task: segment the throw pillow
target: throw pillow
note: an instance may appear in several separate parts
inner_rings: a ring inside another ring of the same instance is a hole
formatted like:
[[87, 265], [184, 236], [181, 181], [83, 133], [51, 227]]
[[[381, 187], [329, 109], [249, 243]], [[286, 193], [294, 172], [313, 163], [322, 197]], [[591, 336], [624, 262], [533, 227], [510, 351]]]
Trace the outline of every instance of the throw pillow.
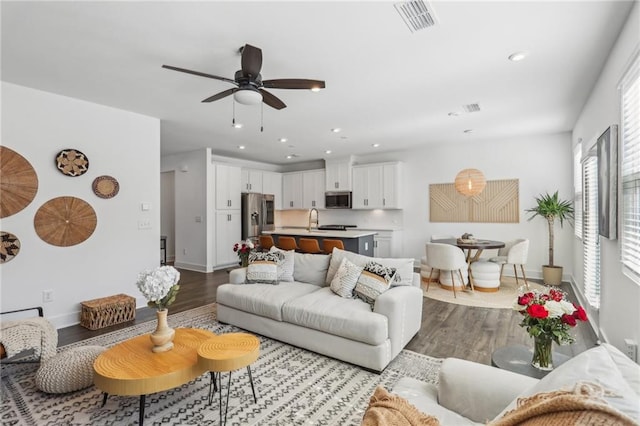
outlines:
[[271, 252], [252, 252], [249, 256], [249, 263], [246, 275], [246, 283], [255, 283], [278, 284], [278, 273], [277, 266], [283, 256], [281, 253]]
[[[295, 282], [307, 283], [319, 286], [325, 286], [325, 280], [330, 261], [331, 255], [317, 254], [302, 253], [294, 252], [295, 266], [293, 276]], [[330, 283], [329, 281], [326, 285], [327, 287]]]
[[440, 426], [439, 420], [435, 417], [422, 413], [405, 399], [397, 395], [391, 394], [382, 386], [378, 386], [375, 390], [373, 395], [365, 412], [361, 426], [377, 426], [381, 425], [412, 426], [422, 425], [425, 426]]
[[345, 258], [338, 269], [330, 285], [332, 291], [341, 297], [348, 298], [353, 298], [353, 291], [360, 275], [363, 270], [363, 268], [354, 264]]
[[272, 252], [277, 252], [282, 254], [283, 256], [282, 260], [278, 263], [277, 267], [278, 271], [278, 281], [285, 282], [290, 282], [294, 281], [293, 275], [294, 273], [294, 260], [295, 262], [294, 250], [285, 251], [273, 245], [270, 250]]
[[388, 267], [396, 268], [396, 276], [395, 280], [392, 284], [393, 286], [402, 285], [413, 285], [414, 259], [408, 258], [374, 258], [336, 248], [334, 248], [332, 252], [330, 265], [327, 273], [326, 280], [327, 285], [329, 285], [341, 263], [343, 258], [346, 258], [353, 263], [363, 267], [369, 262], [373, 261]]
[[395, 279], [396, 269], [385, 266], [375, 262], [368, 262], [365, 266], [360, 276], [357, 281], [355, 288], [355, 296], [368, 303], [373, 307], [378, 296], [388, 290]]

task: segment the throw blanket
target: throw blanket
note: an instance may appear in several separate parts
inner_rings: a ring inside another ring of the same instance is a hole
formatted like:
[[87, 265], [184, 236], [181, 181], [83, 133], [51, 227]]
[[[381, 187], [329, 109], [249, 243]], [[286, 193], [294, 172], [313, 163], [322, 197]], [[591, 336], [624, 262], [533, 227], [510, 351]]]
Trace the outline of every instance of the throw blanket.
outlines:
[[49, 321], [44, 318], [38, 317], [4, 322], [0, 324], [0, 342], [4, 347], [8, 358], [27, 350], [34, 349], [34, 355], [43, 361], [55, 355], [57, 350], [58, 336], [57, 331]]
[[388, 393], [383, 387], [378, 386], [370, 400], [370, 404], [365, 413], [363, 419], [362, 426], [440, 426], [438, 419], [432, 416], [427, 415], [421, 412], [402, 397]]
[[547, 393], [541, 393], [525, 398], [518, 399], [517, 408], [506, 413], [503, 417], [487, 424], [490, 426], [547, 426], [562, 425], [637, 426], [637, 423], [627, 416], [609, 405], [602, 397], [610, 394], [598, 384], [587, 382], [578, 382], [572, 390], [566, 391], [560, 390]]

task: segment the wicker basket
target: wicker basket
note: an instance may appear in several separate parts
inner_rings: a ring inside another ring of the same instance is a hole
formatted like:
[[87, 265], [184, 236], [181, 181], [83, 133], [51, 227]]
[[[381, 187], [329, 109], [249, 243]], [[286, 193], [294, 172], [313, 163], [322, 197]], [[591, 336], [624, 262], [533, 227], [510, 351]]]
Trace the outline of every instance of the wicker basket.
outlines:
[[81, 325], [91, 330], [95, 330], [135, 319], [136, 302], [134, 297], [122, 294], [81, 302]]

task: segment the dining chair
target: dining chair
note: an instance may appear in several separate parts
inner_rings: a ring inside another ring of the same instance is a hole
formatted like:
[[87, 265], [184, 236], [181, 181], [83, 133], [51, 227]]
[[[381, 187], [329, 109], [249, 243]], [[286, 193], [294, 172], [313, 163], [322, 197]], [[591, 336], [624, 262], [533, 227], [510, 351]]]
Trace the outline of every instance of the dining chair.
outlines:
[[333, 248], [337, 248], [343, 250], [345, 250], [344, 244], [342, 240], [332, 239], [324, 239], [323, 242], [323, 250], [325, 254], [330, 254], [333, 252]]
[[[420, 270], [421, 281], [425, 282], [430, 279], [432, 268], [428, 262], [428, 258], [426, 255], [426, 245], [425, 248], [425, 256], [421, 257]], [[432, 235], [430, 238], [430, 242], [433, 242], [434, 240], [449, 239], [453, 239], [456, 237], [449, 235]], [[436, 270], [431, 279], [438, 282], [439, 276], [439, 271]]]
[[259, 243], [263, 251], [269, 251], [271, 247], [275, 245], [273, 237], [270, 235], [260, 235], [259, 238]]
[[306, 253], [317, 254], [322, 252], [319, 245], [318, 240], [311, 238], [299, 238], [299, 247], [301, 252]]
[[299, 248], [294, 237], [286, 236], [279, 236], [278, 239], [277, 247], [283, 250], [299, 250]]
[[[459, 248], [453, 245], [436, 243], [427, 243], [426, 248], [428, 262], [432, 269], [431, 274], [436, 270], [440, 270], [440, 280], [441, 284], [448, 271], [451, 279], [451, 287], [454, 293], [454, 297], [456, 297], [456, 277], [454, 277], [454, 271], [456, 271], [463, 288], [465, 287], [466, 281], [463, 273], [467, 274], [467, 263], [463, 251]], [[431, 279], [430, 275], [427, 285], [427, 291], [428, 291]], [[443, 287], [446, 288], [445, 284]]]
[[501, 265], [500, 276], [500, 281], [502, 278], [504, 266], [507, 264], [512, 264], [514, 268], [514, 272], [517, 285], [519, 286], [517, 267], [519, 264], [527, 290], [529, 287], [526, 277], [524, 266], [527, 262], [529, 245], [529, 239], [516, 239], [505, 244], [505, 247], [498, 250], [498, 255], [489, 259], [489, 261], [494, 262]]

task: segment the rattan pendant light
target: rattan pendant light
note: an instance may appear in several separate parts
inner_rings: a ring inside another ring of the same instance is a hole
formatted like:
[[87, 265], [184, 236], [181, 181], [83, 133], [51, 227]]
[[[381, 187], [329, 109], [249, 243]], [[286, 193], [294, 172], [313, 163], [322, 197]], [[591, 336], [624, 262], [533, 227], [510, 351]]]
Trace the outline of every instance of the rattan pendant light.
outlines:
[[480, 194], [484, 189], [486, 185], [486, 181], [482, 172], [477, 169], [464, 169], [457, 174], [455, 180], [455, 187], [456, 191], [465, 196], [471, 197]]

